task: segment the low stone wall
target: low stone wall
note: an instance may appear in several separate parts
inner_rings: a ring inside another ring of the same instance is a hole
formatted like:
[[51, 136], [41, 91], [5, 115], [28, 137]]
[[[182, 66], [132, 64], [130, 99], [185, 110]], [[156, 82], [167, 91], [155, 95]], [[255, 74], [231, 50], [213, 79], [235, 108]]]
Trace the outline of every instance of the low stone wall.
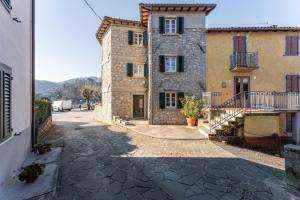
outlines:
[[50, 115], [42, 124], [37, 127], [38, 142], [42, 142], [50, 129], [51, 129], [52, 125], [52, 115]]
[[288, 191], [293, 194], [300, 197], [300, 146], [298, 145], [286, 145], [285, 148], [285, 163], [286, 179], [287, 183]]

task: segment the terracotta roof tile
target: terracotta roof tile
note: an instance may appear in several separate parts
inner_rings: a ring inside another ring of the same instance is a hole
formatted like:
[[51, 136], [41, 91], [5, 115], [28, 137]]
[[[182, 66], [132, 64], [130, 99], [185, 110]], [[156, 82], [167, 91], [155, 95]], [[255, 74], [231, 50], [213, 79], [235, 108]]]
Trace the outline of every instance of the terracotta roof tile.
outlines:
[[265, 31], [275, 31], [273, 32], [280, 31], [285, 31], [283, 32], [290, 31], [300, 31], [300, 27], [286, 27], [272, 26], [268, 26], [266, 27], [223, 27], [209, 28], [208, 27], [207, 32], [247, 32], [254, 31], [252, 32]]

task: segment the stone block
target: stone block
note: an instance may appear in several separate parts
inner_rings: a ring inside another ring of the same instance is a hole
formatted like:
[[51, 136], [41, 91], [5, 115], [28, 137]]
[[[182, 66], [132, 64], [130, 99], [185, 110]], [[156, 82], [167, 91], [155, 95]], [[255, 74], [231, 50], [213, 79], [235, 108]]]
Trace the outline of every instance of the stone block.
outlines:
[[300, 197], [300, 145], [287, 145], [284, 147], [285, 151], [285, 162], [286, 178], [288, 191], [293, 194]]

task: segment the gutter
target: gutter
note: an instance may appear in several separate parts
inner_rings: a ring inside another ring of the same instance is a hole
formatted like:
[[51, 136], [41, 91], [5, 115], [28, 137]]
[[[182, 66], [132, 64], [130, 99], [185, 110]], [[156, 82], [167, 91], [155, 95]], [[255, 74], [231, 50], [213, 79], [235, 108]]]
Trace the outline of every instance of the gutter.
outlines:
[[35, 112], [34, 108], [35, 92], [35, 0], [32, 0], [31, 17], [31, 28], [32, 26], [31, 35], [31, 82], [31, 106], [31, 141], [32, 149], [36, 143], [37, 137], [36, 139], [35, 120]]

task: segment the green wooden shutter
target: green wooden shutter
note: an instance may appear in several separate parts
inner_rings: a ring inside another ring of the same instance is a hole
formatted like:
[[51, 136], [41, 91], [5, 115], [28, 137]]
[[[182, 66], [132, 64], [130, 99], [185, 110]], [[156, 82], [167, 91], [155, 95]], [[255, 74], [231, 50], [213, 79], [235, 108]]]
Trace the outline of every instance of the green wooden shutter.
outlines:
[[159, 60], [160, 72], [165, 72], [165, 56], [161, 55], [160, 57], [159, 55]]
[[180, 110], [182, 107], [182, 100], [184, 97], [184, 92], [178, 92], [177, 95], [177, 106]]
[[148, 45], [148, 34], [146, 30], [144, 33], [143, 31], [143, 45], [146, 46]]
[[161, 92], [160, 94], [159, 92], [159, 108], [161, 109], [165, 109], [165, 93]]
[[177, 17], [177, 33], [179, 34], [183, 34], [184, 32], [184, 17]]
[[133, 31], [129, 30], [128, 33], [128, 43], [129, 45], [133, 45], [133, 33], [134, 35]]
[[181, 56], [177, 56], [177, 72], [184, 72], [184, 56], [180, 55]]
[[148, 75], [148, 64], [144, 64], [144, 77], [147, 77]]
[[163, 16], [159, 17], [159, 32], [160, 34], [164, 34], [165, 32], [165, 17], [161, 17]]
[[12, 89], [11, 82], [11, 78], [12, 80], [11, 73], [11, 68], [7, 67], [8, 66], [0, 64], [0, 93], [1, 91], [0, 98], [1, 105], [0, 112], [1, 116], [0, 127], [1, 133], [0, 137], [3, 138], [7, 138], [11, 136], [12, 127], [11, 126], [11, 87]]
[[127, 63], [127, 75], [128, 77], [132, 77], [133, 75], [133, 64], [131, 63]]

